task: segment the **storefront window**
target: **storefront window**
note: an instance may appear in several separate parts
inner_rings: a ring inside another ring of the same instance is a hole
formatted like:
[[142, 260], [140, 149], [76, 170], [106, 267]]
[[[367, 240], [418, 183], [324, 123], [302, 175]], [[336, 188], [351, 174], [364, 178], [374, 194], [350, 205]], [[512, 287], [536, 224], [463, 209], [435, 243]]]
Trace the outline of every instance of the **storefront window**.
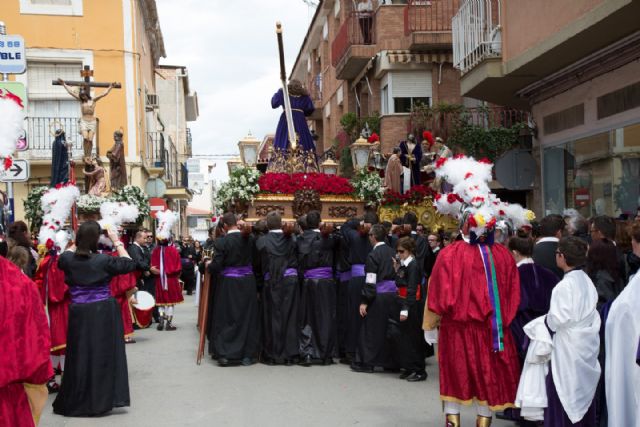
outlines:
[[575, 208], [586, 217], [603, 214], [616, 217], [622, 214], [634, 214], [640, 203], [640, 159], [636, 157], [640, 151], [640, 123], [622, 128], [598, 134], [545, 149], [543, 165], [545, 214], [560, 213], [567, 208]]

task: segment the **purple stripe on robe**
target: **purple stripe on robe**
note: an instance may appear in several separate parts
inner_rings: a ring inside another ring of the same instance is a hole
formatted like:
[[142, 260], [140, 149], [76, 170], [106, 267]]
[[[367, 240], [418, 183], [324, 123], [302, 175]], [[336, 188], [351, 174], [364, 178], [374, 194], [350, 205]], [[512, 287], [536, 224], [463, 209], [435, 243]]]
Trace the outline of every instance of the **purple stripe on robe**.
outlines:
[[382, 280], [384, 281], [377, 282], [376, 285], [376, 292], [379, 293], [396, 293], [397, 291], [397, 287], [395, 281], [391, 280]]
[[351, 279], [352, 275], [351, 270], [347, 271], [341, 272], [339, 274], [339, 278], [340, 282], [347, 282]]
[[253, 274], [252, 266], [231, 266], [223, 268], [222, 275], [225, 277], [235, 278], [239, 278]]
[[493, 311], [491, 318], [493, 345], [493, 351], [502, 351], [498, 321], [498, 315], [497, 300], [500, 296], [495, 295], [493, 277], [491, 267], [492, 269], [487, 247], [486, 245], [479, 245], [482, 260], [485, 271], [489, 297]]
[[[298, 273], [296, 269], [294, 268], [287, 268], [284, 273], [283, 276], [284, 277], [290, 277], [297, 276]], [[263, 279], [267, 281], [270, 280], [271, 276], [269, 272], [266, 272]]]
[[105, 300], [111, 297], [110, 287], [107, 283], [106, 285], [90, 286], [71, 286], [70, 289], [71, 302], [75, 304], [86, 304]]
[[553, 377], [551, 364], [546, 379], [546, 385], [548, 404], [544, 411], [544, 427], [593, 427], [597, 426], [596, 419], [596, 399], [594, 398], [583, 418], [575, 424], [571, 422], [566, 413], [558, 395]]
[[317, 268], [309, 269], [304, 272], [304, 279], [333, 279], [333, 272], [331, 267], [319, 267]]
[[355, 264], [351, 266], [351, 276], [354, 277], [364, 277], [366, 276], [365, 272], [365, 268], [364, 264]]

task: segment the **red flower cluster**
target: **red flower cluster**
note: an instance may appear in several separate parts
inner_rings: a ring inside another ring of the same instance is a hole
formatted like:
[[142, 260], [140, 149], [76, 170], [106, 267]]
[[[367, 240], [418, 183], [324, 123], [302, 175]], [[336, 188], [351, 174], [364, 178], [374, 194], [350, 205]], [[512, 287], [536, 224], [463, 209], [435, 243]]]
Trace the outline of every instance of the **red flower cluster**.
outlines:
[[439, 157], [436, 163], [435, 167], [438, 168], [442, 167], [446, 162], [449, 159], [445, 157]]
[[421, 203], [428, 197], [436, 197], [437, 193], [429, 187], [422, 185], [417, 185], [410, 188], [408, 192], [404, 194], [393, 191], [389, 189], [385, 191], [384, 197], [381, 203], [384, 206], [392, 205], [415, 204]]
[[291, 175], [283, 173], [266, 173], [259, 177], [258, 183], [261, 192], [285, 194], [292, 194], [299, 190], [308, 189], [314, 190], [321, 194], [329, 194], [340, 195], [353, 193], [353, 188], [347, 179], [339, 176], [316, 173], [296, 173]]
[[368, 141], [369, 143], [373, 143], [381, 141], [380, 140], [379, 136], [374, 132], [369, 136]]

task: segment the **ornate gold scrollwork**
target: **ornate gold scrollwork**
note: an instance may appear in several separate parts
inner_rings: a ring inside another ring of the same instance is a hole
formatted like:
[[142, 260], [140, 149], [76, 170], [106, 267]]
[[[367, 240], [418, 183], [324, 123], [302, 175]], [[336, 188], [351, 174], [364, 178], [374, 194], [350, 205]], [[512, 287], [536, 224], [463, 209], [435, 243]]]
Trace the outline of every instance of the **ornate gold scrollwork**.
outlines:
[[387, 206], [381, 206], [378, 210], [380, 221], [393, 221], [395, 218], [404, 216], [405, 213], [412, 212], [416, 214], [419, 223], [423, 224], [427, 229], [434, 231], [439, 230], [454, 231], [458, 229], [458, 222], [453, 218], [439, 214], [434, 207], [430, 198], [417, 205]]

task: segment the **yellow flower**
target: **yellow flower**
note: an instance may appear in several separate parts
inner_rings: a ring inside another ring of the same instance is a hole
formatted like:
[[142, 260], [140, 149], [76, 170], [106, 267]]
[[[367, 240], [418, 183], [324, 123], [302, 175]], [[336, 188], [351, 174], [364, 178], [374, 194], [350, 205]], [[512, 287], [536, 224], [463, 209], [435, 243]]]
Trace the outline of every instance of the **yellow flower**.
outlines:
[[484, 216], [478, 213], [474, 215], [474, 218], [478, 227], [484, 227], [486, 223]]
[[534, 212], [530, 210], [526, 210], [525, 215], [525, 217], [528, 221], [532, 221], [536, 219], [535, 213]]

